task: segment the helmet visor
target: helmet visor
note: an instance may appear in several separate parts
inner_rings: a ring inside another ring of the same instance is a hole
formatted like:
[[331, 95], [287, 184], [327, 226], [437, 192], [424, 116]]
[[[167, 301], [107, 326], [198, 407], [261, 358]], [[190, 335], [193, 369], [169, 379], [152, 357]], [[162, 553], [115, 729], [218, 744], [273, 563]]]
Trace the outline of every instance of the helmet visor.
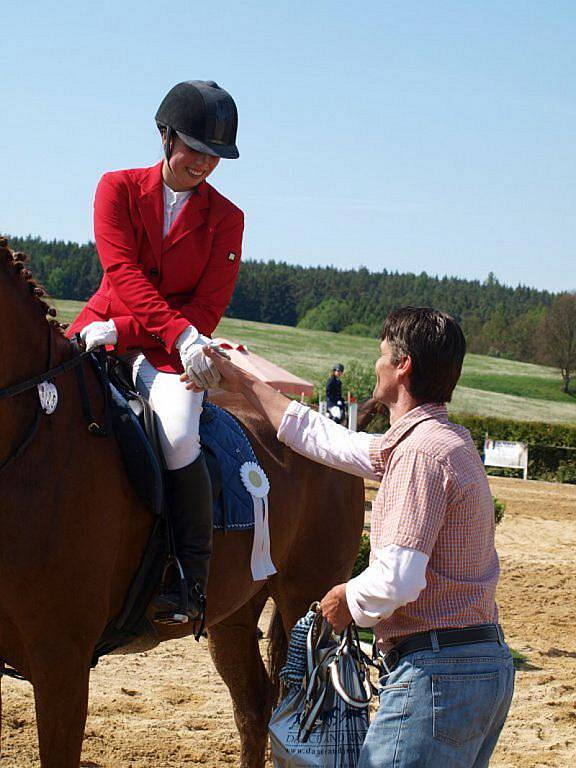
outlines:
[[187, 146], [196, 151], [205, 154], [226, 159], [237, 159], [239, 156], [239, 152], [235, 144], [229, 145], [213, 141], [209, 142], [203, 142], [180, 131], [175, 131], [178, 136]]

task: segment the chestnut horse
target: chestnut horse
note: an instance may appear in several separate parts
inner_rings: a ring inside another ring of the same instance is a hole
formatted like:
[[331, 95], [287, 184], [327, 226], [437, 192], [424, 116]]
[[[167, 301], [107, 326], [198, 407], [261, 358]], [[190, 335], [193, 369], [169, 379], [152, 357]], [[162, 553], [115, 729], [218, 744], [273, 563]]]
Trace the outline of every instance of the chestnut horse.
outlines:
[[[51, 415], [40, 414], [36, 387], [0, 403], [0, 657], [34, 685], [41, 768], [78, 768], [87, 710], [90, 666], [93, 650], [108, 621], [119, 613], [154, 522], [127, 480], [114, 437], [96, 438], [88, 434], [74, 372], [66, 372], [55, 378], [60, 403]], [[256, 626], [266, 598], [272, 597], [278, 610], [271, 630], [275, 670], [282, 662], [287, 632], [304, 612], [333, 585], [348, 578], [356, 555], [363, 522], [363, 484], [360, 480], [310, 462], [277, 442], [274, 432], [240, 397], [221, 394], [214, 400], [231, 411], [246, 428], [256, 454], [270, 481], [270, 525], [272, 557], [279, 572], [267, 581], [253, 582], [250, 566], [252, 532], [216, 532], [209, 587], [207, 624], [212, 657], [231, 693], [241, 739], [242, 767], [263, 767], [267, 729], [275, 688], [259, 654]], [[46, 319], [48, 308], [21, 257], [0, 240], [0, 390], [28, 380], [73, 357], [74, 351], [57, 324]], [[83, 365], [95, 416], [102, 415], [102, 393], [89, 365]], [[158, 628], [157, 642], [186, 634], [186, 628]]]

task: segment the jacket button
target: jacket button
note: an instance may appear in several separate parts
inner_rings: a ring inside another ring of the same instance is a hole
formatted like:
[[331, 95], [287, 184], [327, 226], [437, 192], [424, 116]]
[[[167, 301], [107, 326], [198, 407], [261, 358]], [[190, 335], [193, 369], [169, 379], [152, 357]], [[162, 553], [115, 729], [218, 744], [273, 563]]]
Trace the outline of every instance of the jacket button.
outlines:
[[149, 271], [149, 275], [152, 276], [158, 276], [159, 272], [158, 269], [153, 267]]

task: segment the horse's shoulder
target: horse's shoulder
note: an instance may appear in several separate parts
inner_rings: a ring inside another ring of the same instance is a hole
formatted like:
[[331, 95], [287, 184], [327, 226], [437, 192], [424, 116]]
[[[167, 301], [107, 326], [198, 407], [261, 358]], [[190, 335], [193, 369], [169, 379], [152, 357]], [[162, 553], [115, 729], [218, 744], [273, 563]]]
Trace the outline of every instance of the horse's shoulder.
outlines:
[[229, 412], [242, 426], [247, 432], [263, 441], [275, 439], [276, 435], [275, 430], [259, 411], [249, 404], [245, 398], [240, 394], [227, 392], [222, 390], [211, 390], [209, 394], [209, 401], [215, 405]]

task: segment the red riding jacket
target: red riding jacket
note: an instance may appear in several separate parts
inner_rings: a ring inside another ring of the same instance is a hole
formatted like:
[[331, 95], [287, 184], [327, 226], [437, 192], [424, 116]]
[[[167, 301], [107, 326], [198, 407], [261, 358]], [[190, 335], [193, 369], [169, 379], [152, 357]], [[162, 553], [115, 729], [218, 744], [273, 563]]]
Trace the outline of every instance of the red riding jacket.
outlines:
[[104, 272], [100, 286], [71, 326], [69, 336], [93, 321], [114, 319], [118, 334], [117, 350], [120, 354], [132, 349], [141, 349], [152, 364], [161, 371], [180, 372], [183, 368], [173, 342], [191, 324], [208, 337], [218, 324], [232, 296], [240, 261], [243, 229], [243, 213], [205, 181], [201, 183], [187, 201], [167, 235], [163, 238], [163, 191], [160, 163], [150, 168], [127, 170], [108, 173], [103, 176], [96, 191], [94, 221], [96, 247]]

